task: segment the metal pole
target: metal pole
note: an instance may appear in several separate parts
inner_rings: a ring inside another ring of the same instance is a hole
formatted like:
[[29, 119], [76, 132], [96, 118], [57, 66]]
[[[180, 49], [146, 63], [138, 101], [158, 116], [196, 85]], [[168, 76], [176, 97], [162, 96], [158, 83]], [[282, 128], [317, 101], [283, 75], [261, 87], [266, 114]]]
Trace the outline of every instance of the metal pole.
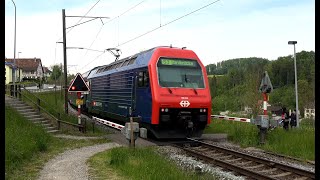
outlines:
[[13, 3], [15, 8], [15, 21], [14, 36], [14, 56], [13, 71], [13, 85], [14, 91], [13, 89], [14, 93], [14, 98], [16, 94], [15, 82], [16, 80], [16, 71], [15, 73], [16, 60], [15, 55], [16, 57], [16, 6], [14, 1], [12, 0]]
[[299, 115], [298, 100], [298, 89], [297, 78], [297, 74], [296, 59], [296, 53], [295, 44], [293, 44], [294, 46], [294, 60], [295, 76], [295, 87], [296, 103], [296, 113], [297, 127], [299, 127]]
[[[82, 105], [78, 104], [78, 125], [81, 125], [81, 106]], [[80, 101], [81, 97], [81, 92], [77, 92], [77, 97]], [[79, 131], [81, 131], [81, 129], [79, 126]]]
[[267, 93], [262, 93], [263, 97], [263, 105], [264, 115], [268, 115], [267, 110], [267, 101], [268, 97]]
[[[19, 76], [18, 77], [19, 81], [18, 81], [20, 84], [21, 80], [21, 76], [20, 69], [18, 69], [18, 72]], [[19, 58], [19, 54], [23, 52], [18, 52], [18, 60]]]
[[66, 28], [65, 21], [65, 9], [62, 9], [62, 13], [63, 27], [63, 45], [64, 61], [64, 75], [65, 81], [64, 85], [65, 93], [65, 113], [68, 114], [68, 99], [67, 101], [68, 96], [66, 95], [68, 95], [67, 86], [67, 64], [66, 47], [66, 30], [65, 26]]
[[55, 105], [57, 108], [57, 99], [56, 88], [57, 88], [56, 85], [57, 87], [56, 80], [56, 74], [55, 77], [55, 88], [54, 86], [55, 92]]

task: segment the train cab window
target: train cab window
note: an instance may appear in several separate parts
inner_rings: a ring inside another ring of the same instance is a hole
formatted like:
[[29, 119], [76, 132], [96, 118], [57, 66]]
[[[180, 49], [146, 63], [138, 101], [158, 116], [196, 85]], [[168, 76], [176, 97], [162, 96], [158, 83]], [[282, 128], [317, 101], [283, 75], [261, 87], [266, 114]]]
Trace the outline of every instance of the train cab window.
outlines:
[[168, 87], [187, 88], [191, 88], [196, 89], [201, 88], [205, 88], [203, 74], [202, 69], [198, 62], [195, 60], [188, 59], [166, 58], [160, 58], [157, 64], [158, 71], [159, 85], [162, 87]]
[[148, 71], [141, 71], [140, 73], [139, 71], [138, 78], [138, 87], [148, 87], [149, 85], [149, 78]]

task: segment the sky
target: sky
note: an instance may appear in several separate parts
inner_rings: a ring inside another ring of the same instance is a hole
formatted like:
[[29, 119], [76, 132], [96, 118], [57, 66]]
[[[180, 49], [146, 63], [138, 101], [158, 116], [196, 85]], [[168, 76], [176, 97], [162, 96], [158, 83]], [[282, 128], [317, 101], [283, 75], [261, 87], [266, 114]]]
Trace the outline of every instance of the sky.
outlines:
[[[13, 0], [16, 6], [16, 28], [15, 26], [15, 9], [12, 0], [5, 0], [5, 58], [14, 58], [14, 29], [16, 29], [16, 58], [41, 58], [43, 66], [49, 67], [53, 65], [63, 63], [63, 44], [58, 42], [62, 42], [63, 29], [62, 22], [62, 9], [65, 9], [66, 16], [80, 16], [105, 17], [100, 19], [73, 17], [66, 17], [66, 39], [68, 74], [84, 73], [94, 67], [111, 63], [115, 59], [113, 55], [104, 49], [111, 48], [119, 48], [121, 52], [120, 59], [157, 46], [185, 47], [195, 52], [204, 65], [212, 64], [233, 58], [260, 57], [275, 61], [278, 57], [293, 54], [293, 45], [288, 45], [288, 41], [294, 40], [298, 42], [296, 46], [296, 51], [315, 51], [315, 0], [188, 0], [64, 0], [52, 0], [48, 1], [38, 0]], [[89, 20], [93, 21], [83, 23]]]

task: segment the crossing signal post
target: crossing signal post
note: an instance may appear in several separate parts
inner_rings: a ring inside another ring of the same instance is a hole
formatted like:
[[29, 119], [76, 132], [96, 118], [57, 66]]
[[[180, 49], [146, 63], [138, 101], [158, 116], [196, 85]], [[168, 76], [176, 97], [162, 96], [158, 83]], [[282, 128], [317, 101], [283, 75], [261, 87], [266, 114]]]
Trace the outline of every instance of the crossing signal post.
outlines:
[[267, 108], [268, 94], [272, 92], [273, 91], [273, 87], [271, 83], [271, 81], [268, 75], [267, 71], [265, 71], [259, 88], [259, 92], [261, 92], [263, 96], [263, 107], [264, 115], [258, 115], [257, 119], [255, 122], [255, 123], [258, 127], [260, 130], [259, 134], [260, 136], [260, 143], [263, 144], [265, 143], [265, 138], [267, 131], [267, 130], [269, 127], [269, 117], [267, 113]]
[[[78, 106], [78, 124], [81, 125], [81, 105], [83, 105], [83, 100], [81, 96], [82, 93], [88, 93], [90, 90], [88, 86], [79, 72], [73, 80], [70, 86], [69, 87], [68, 92], [75, 93], [77, 93], [77, 98], [76, 103]], [[80, 127], [79, 130], [81, 130]]]

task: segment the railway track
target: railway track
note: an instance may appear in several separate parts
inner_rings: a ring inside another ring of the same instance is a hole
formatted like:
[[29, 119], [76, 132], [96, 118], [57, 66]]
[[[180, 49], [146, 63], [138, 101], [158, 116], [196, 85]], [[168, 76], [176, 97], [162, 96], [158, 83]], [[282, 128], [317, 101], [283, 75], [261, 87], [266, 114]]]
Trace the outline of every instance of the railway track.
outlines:
[[174, 146], [182, 149], [188, 154], [198, 159], [200, 159], [208, 163], [216, 165], [228, 170], [233, 171], [234, 173], [242, 175], [248, 177], [249, 179], [268, 180], [310, 180], [315, 179], [315, 173], [297, 168], [295, 167], [268, 160], [250, 155], [221, 147], [193, 139], [187, 139], [191, 141], [188, 143], [175, 143]]

